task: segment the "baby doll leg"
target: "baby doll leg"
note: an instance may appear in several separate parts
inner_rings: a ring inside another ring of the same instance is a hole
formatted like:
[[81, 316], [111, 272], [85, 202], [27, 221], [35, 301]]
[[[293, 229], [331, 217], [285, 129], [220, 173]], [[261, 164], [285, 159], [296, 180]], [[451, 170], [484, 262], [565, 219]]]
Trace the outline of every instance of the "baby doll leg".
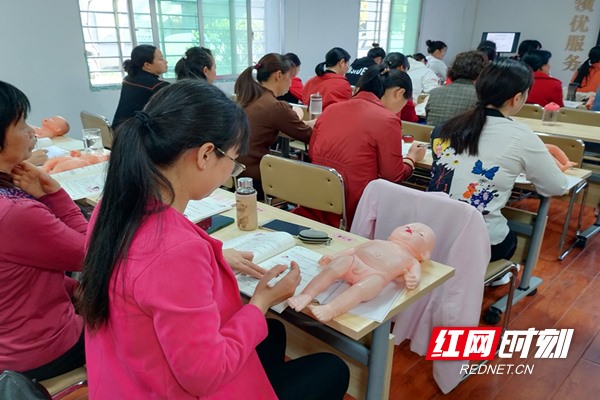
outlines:
[[311, 302], [314, 297], [322, 292], [330, 286], [334, 282], [342, 278], [350, 269], [354, 262], [354, 257], [350, 256], [343, 256], [332, 260], [329, 265], [313, 278], [301, 293], [292, 297], [287, 300], [289, 306], [297, 311], [301, 311], [303, 309]]
[[322, 322], [326, 322], [348, 311], [362, 302], [370, 300], [374, 298], [382, 291], [386, 284], [384, 278], [377, 274], [373, 274], [364, 278], [349, 288], [329, 303], [324, 305], [310, 305], [309, 308], [317, 319]]

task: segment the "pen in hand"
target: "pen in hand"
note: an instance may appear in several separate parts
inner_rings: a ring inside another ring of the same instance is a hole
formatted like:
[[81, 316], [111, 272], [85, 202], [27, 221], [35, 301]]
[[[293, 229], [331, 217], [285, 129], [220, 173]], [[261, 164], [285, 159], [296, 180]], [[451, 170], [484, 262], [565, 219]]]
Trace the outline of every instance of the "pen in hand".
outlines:
[[268, 287], [273, 288], [278, 282], [282, 280], [290, 269], [290, 267], [288, 267], [278, 275], [269, 280], [267, 284]]

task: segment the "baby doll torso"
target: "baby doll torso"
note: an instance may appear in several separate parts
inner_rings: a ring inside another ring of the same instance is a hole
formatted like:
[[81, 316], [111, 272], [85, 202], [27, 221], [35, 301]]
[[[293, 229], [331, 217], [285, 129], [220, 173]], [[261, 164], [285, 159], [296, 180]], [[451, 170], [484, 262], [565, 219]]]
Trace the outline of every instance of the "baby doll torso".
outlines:
[[375, 274], [380, 276], [388, 283], [402, 275], [405, 270], [418, 261], [412, 256], [402, 247], [390, 241], [375, 240], [368, 243], [358, 246], [353, 256], [354, 260], [353, 265], [345, 276], [345, 280], [351, 284], [355, 284], [367, 276]]

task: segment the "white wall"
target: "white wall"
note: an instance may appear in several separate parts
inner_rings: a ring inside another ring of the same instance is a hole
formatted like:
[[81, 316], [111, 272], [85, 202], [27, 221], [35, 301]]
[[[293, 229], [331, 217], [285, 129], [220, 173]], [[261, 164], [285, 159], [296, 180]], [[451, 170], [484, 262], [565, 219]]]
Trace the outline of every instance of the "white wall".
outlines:
[[303, 81], [315, 75], [314, 70], [317, 64], [324, 61], [326, 52], [334, 47], [340, 47], [349, 52], [354, 60], [358, 46], [358, 31], [360, 0], [284, 0], [284, 44], [283, 53], [292, 52], [297, 54], [301, 60], [302, 64], [299, 76]]
[[2, 57], [0, 64], [0, 79], [19, 87], [30, 99], [32, 110], [28, 120], [31, 125], [39, 125], [43, 118], [55, 115], [62, 115], [71, 123], [71, 136], [80, 137], [81, 124], [78, 113], [83, 109], [103, 115], [111, 121], [118, 102], [119, 90], [91, 91], [89, 83], [84, 55], [84, 47], [77, 0], [55, 0], [51, 1], [29, 0], [0, 0], [0, 53]]

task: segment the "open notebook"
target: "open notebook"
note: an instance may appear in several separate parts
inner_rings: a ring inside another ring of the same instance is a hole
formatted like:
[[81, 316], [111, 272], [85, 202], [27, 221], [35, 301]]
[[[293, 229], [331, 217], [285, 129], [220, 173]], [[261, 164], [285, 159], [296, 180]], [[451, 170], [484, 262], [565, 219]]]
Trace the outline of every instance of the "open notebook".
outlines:
[[[233, 248], [239, 251], [251, 251], [254, 255], [253, 261], [265, 269], [270, 269], [279, 264], [289, 265], [291, 261], [297, 262], [301, 271], [301, 281], [295, 292], [297, 294], [303, 290], [313, 277], [321, 271], [318, 262], [322, 255], [310, 249], [296, 245], [296, 241], [293, 236], [285, 232], [277, 232], [255, 231], [224, 243], [224, 248]], [[368, 302], [363, 303], [348, 312], [352, 314], [362, 316], [380, 322], [386, 317], [393, 305], [403, 292], [404, 288], [403, 284], [391, 282], [382, 292], [379, 296]], [[315, 300], [322, 304], [327, 304], [349, 286], [341, 280], [331, 285], [329, 289], [319, 295]], [[258, 279], [238, 273], [237, 278], [240, 291], [246, 295], [252, 296], [258, 283]], [[287, 307], [287, 302], [283, 302], [272, 307], [271, 309], [280, 313]]]

